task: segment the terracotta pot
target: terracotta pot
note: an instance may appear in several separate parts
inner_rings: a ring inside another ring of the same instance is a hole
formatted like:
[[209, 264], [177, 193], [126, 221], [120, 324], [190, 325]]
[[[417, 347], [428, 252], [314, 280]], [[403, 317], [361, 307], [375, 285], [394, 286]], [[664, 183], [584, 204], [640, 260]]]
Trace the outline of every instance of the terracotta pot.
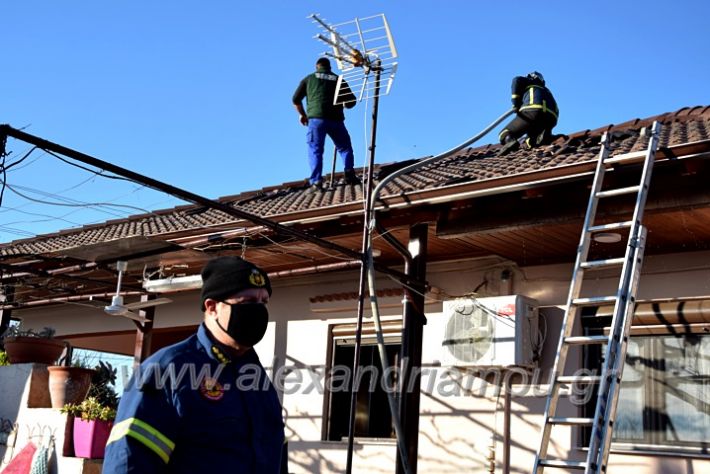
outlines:
[[64, 341], [56, 339], [20, 336], [14, 336], [12, 337], [6, 337], [3, 341], [4, 346], [11, 364], [30, 363], [54, 364], [65, 348]]
[[86, 421], [78, 417], [74, 419], [73, 433], [74, 453], [76, 457], [92, 459], [103, 458], [105, 447], [107, 443], [113, 423], [110, 421], [94, 420]]
[[87, 396], [91, 383], [91, 379], [95, 371], [91, 369], [77, 367], [55, 366], [49, 366], [49, 385], [51, 404], [52, 408], [62, 408], [66, 403], [76, 404], [81, 403]]

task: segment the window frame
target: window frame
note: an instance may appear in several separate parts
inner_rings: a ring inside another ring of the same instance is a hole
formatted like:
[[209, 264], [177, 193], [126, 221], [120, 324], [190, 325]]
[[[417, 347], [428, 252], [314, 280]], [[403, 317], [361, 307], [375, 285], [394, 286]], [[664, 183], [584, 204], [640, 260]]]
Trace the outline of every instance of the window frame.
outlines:
[[[642, 441], [627, 439], [612, 442], [610, 451], [616, 453], [637, 454], [699, 458], [710, 458], [710, 442], [680, 442], [676, 444], [668, 442], [664, 431], [660, 433], [660, 417], [650, 418], [645, 408], [661, 400], [665, 407], [665, 398], [670, 391], [658, 389], [658, 383], [650, 383], [653, 378], [653, 370], [645, 369], [642, 374], [644, 412], [642, 414], [643, 431], [644, 437]], [[662, 324], [654, 325], [632, 325], [630, 339], [653, 336], [663, 340], [667, 337], [680, 337], [690, 333], [710, 337], [707, 332], [690, 327], [672, 316]], [[611, 317], [606, 315], [601, 317], [583, 313], [582, 318], [584, 335], [606, 335], [611, 322]], [[584, 368], [601, 370], [602, 345], [589, 345], [584, 347], [582, 354]], [[650, 354], [653, 361], [660, 361], [663, 357], [663, 346], [654, 340], [650, 349], [645, 348], [640, 357], [645, 357]], [[591, 426], [578, 430], [577, 447], [587, 449], [591, 433]], [[588, 403], [581, 407], [582, 416], [593, 417], [598, 391], [596, 385], [594, 392]]]
[[[332, 394], [330, 388], [330, 380], [336, 354], [336, 350], [339, 345], [354, 347], [356, 323], [337, 323], [328, 325], [328, 340], [326, 354], [323, 399], [323, 411], [321, 427], [321, 441], [338, 443], [345, 442], [343, 438], [336, 440], [329, 439], [331, 431], [332, 409]], [[401, 354], [402, 334], [402, 322], [401, 318], [381, 321], [386, 346], [398, 345]], [[376, 341], [374, 322], [364, 322], [362, 326], [361, 341], [361, 347], [375, 345]], [[356, 438], [370, 442], [393, 442], [393, 438], [374, 437], [360, 435]], [[352, 371], [352, 361], [349, 365]], [[398, 354], [396, 360], [400, 359]]]

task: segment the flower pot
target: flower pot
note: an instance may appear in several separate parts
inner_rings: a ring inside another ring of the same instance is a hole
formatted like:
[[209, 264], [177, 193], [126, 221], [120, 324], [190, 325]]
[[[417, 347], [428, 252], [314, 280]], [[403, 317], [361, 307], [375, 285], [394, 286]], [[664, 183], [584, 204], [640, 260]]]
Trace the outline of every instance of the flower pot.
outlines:
[[3, 341], [7, 355], [11, 364], [30, 363], [54, 364], [65, 348], [64, 341], [58, 339], [20, 336], [6, 337]]
[[81, 403], [87, 396], [91, 383], [94, 370], [85, 368], [60, 366], [49, 366], [49, 385], [51, 404], [52, 408], [62, 408], [66, 403], [76, 404]]
[[85, 421], [78, 417], [74, 419], [73, 432], [74, 453], [76, 457], [92, 459], [104, 458], [104, 451], [109, 437], [113, 422], [109, 421], [95, 420]]

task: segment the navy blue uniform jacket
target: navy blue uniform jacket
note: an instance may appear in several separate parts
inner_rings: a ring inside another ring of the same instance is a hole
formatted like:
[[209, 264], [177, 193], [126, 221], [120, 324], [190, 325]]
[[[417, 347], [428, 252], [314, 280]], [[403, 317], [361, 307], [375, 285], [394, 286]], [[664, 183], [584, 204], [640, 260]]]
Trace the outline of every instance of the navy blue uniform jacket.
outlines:
[[279, 474], [284, 443], [284, 427], [278, 397], [255, 352], [251, 350], [238, 359], [230, 360], [220, 346], [212, 342], [202, 324], [195, 335], [175, 345], [162, 349], [147, 359], [133, 376], [121, 399], [116, 420], [106, 450], [103, 474], [144, 473], [241, 473]]

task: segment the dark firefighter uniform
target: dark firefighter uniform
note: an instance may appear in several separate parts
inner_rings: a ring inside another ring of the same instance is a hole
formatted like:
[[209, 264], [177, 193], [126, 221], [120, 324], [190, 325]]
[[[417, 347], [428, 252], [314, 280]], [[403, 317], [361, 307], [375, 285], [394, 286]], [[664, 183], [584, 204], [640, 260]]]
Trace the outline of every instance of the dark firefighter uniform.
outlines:
[[513, 151], [519, 147], [518, 140], [522, 135], [527, 135], [526, 145], [530, 148], [549, 143], [552, 130], [557, 123], [559, 115], [558, 106], [550, 90], [546, 87], [543, 76], [537, 72], [533, 72], [525, 76], [516, 76], [512, 82], [512, 103], [517, 112], [517, 116], [502, 130], [499, 136], [500, 141], [504, 146], [501, 152]]
[[237, 473], [280, 474], [284, 451], [284, 427], [278, 397], [255, 352], [251, 350], [238, 359], [230, 360], [220, 346], [211, 340], [202, 324], [196, 334], [179, 343], [161, 350], [147, 359], [133, 377], [121, 400], [116, 420], [107, 445], [103, 469], [103, 474], [134, 473]]

